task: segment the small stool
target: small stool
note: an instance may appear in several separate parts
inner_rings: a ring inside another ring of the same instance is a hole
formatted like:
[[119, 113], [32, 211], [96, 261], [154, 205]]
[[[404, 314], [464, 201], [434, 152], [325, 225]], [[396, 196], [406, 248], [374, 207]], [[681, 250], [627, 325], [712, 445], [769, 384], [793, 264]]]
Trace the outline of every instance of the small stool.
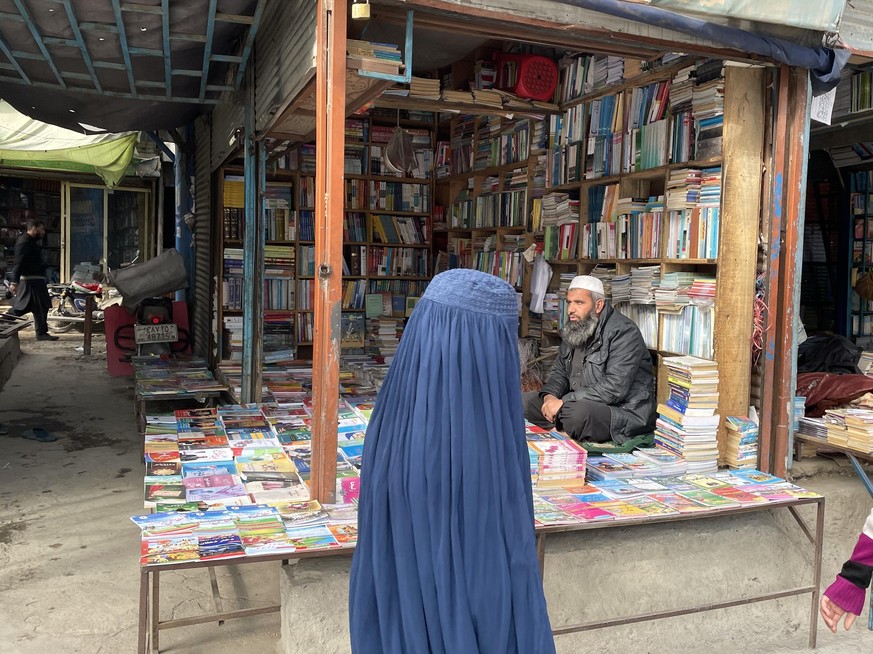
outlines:
[[503, 90], [509, 91], [521, 98], [545, 101], [552, 100], [558, 81], [558, 65], [552, 60], [541, 55], [500, 53], [495, 56], [497, 70], [496, 87]]

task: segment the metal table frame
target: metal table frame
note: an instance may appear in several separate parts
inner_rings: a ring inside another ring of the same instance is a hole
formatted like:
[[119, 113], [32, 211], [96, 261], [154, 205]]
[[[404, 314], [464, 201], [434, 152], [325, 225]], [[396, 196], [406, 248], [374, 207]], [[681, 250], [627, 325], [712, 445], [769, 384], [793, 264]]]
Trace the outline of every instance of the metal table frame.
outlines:
[[[771, 502], [764, 504], [718, 509], [712, 511], [634, 519], [602, 521], [563, 526], [537, 528], [537, 545], [542, 574], [544, 567], [545, 542], [548, 534], [554, 533], [672, 522], [731, 516], [781, 508], [787, 508], [813, 547], [813, 580], [811, 585], [721, 602], [698, 605], [684, 608], [589, 622], [553, 628], [554, 635], [561, 635], [686, 615], [805, 594], [811, 594], [809, 628], [809, 647], [814, 648], [816, 643], [821, 576], [821, 566], [823, 546], [825, 497], [813, 498], [800, 498], [790, 501]], [[814, 534], [797, 510], [798, 506], [816, 504], [816, 521]]]
[[[224, 612], [219, 594], [215, 568], [221, 566], [280, 561], [284, 564], [299, 559], [352, 554], [354, 548], [345, 547], [327, 550], [319, 550], [161, 565], [141, 566], [140, 573], [138, 636], [138, 654], [159, 653], [159, 635], [161, 630], [211, 622], [222, 623], [226, 620], [280, 611], [280, 605], [274, 605]], [[560, 635], [685, 615], [752, 603], [806, 594], [811, 594], [809, 633], [809, 646], [814, 647], [816, 642], [824, 521], [825, 498], [821, 497], [718, 509], [707, 512], [595, 522], [537, 528], [537, 548], [541, 574], [545, 564], [545, 542], [549, 534], [703, 519], [732, 516], [782, 508], [787, 508], [813, 547], [813, 580], [811, 585], [788, 589], [751, 597], [672, 610], [571, 625], [553, 629], [554, 635]], [[160, 620], [160, 572], [204, 567], [209, 572], [215, 609], [213, 613], [185, 618]], [[813, 533], [797, 510], [798, 506], [816, 504], [816, 525]]]

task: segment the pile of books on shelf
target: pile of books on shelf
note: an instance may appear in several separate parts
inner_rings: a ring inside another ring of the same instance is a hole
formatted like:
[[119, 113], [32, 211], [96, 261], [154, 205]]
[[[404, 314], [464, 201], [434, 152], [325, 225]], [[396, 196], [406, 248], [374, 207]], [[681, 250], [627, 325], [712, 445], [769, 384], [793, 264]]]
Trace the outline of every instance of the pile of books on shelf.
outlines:
[[828, 430], [826, 422], [824, 418], [817, 418], [804, 416], [800, 418], [799, 422], [798, 431], [799, 433], [818, 438], [827, 439], [828, 435]]
[[405, 321], [403, 318], [396, 318], [385, 316], [367, 317], [367, 353], [374, 357], [387, 363], [391, 362], [397, 350], [403, 330]]
[[727, 416], [725, 420], [725, 425], [727, 432], [727, 436], [725, 444], [725, 463], [732, 468], [755, 468], [757, 464], [758, 444], [758, 435], [759, 431], [758, 424], [746, 417]]
[[695, 68], [692, 64], [676, 72], [671, 83], [669, 97], [672, 126], [672, 137], [670, 151], [670, 163], [677, 163], [691, 160], [694, 153], [692, 97], [693, 97], [694, 80], [693, 75]]
[[532, 483], [535, 487], [561, 486], [568, 484], [584, 484], [586, 471], [587, 451], [565, 435], [526, 424], [526, 436], [531, 465]]
[[393, 75], [398, 75], [403, 67], [401, 55], [399, 48], [395, 44], [373, 43], [366, 41], [347, 39], [347, 64], [349, 68]]
[[[227, 405], [216, 409], [177, 411], [177, 432], [163, 435], [175, 438], [176, 450], [169, 449], [167, 437], [159, 439], [158, 435], [146, 435], [147, 492], [149, 487], [149, 473], [156, 470], [150, 451], [155, 451], [178, 455], [175, 470], [168, 470], [170, 461], [162, 462], [160, 477], [167, 483], [167, 472], [179, 472], [185, 492], [175, 503], [197, 503], [200, 507], [239, 506], [267, 502], [308, 500], [312, 429], [311, 402], [307, 399], [276, 405]], [[360, 456], [367, 420], [355, 408], [358, 401], [340, 398], [338, 405], [338, 426], [337, 497], [344, 503], [352, 503], [357, 499]], [[146, 492], [146, 506], [161, 497]], [[198, 482], [186, 483], [185, 477], [196, 477]], [[158, 450], [153, 450], [155, 442], [163, 443]], [[174, 504], [164, 499], [164, 504]], [[370, 398], [364, 404], [372, 404]]]
[[858, 408], [828, 409], [824, 414], [828, 435], [828, 442], [864, 453], [873, 453], [873, 410]]
[[666, 403], [659, 404], [655, 436], [657, 445], [686, 458], [689, 473], [706, 473], [717, 469], [718, 455], [717, 434], [721, 417], [716, 413], [718, 405], [718, 371], [716, 362], [689, 356], [663, 358], [663, 365], [666, 370], [670, 393]]
[[631, 453], [608, 453], [595, 457], [591, 457], [588, 461], [588, 477], [593, 480], [607, 480], [626, 479], [640, 477], [654, 478], [661, 477], [671, 477], [686, 474], [687, 462], [680, 456], [661, 447], [639, 448]]
[[615, 277], [615, 268], [600, 265], [596, 265], [588, 274], [600, 280], [603, 284], [605, 298], [611, 301], [613, 297], [612, 284]]
[[866, 351], [862, 351], [857, 365], [862, 374], [869, 376], [873, 370], [872, 365], [873, 367], [873, 352], [869, 352], [865, 350]]
[[570, 197], [567, 193], [554, 192], [544, 195], [542, 199], [542, 212], [541, 223], [544, 233], [544, 249], [543, 256], [548, 260], [570, 260], [576, 258], [579, 223], [579, 201]]
[[131, 357], [136, 383], [135, 390], [137, 398], [144, 399], [187, 397], [207, 393], [217, 394], [227, 390], [227, 386], [216, 379], [208, 368], [205, 359], [180, 355], [166, 359], [155, 356], [135, 356]]
[[800, 423], [800, 419], [804, 417], [806, 408], [805, 404], [806, 402], [806, 397], [802, 396], [794, 396], [793, 415], [793, 429], [798, 430]]
[[697, 65], [695, 71], [695, 86], [692, 92], [692, 107], [695, 129], [695, 159], [704, 160], [721, 157], [722, 151], [722, 143], [724, 100], [724, 62], [720, 60], [710, 60]]
[[600, 520], [615, 520], [636, 519], [644, 521], [648, 518], [702, 512], [707, 512], [752, 505], [763, 505], [805, 498], [816, 498], [820, 496], [781, 479], [756, 470], [738, 470], [729, 472], [716, 472], [706, 475], [689, 474], [681, 477], [612, 479], [594, 481], [588, 486], [566, 486], [554, 489], [538, 489], [534, 495], [535, 520], [538, 526], [570, 525]]
[[439, 100], [440, 96], [440, 81], [435, 79], [412, 76], [409, 86], [409, 97], [432, 100]]
[[243, 336], [243, 315], [223, 315], [224, 332], [226, 336], [224, 358], [231, 360], [241, 360], [242, 356]]

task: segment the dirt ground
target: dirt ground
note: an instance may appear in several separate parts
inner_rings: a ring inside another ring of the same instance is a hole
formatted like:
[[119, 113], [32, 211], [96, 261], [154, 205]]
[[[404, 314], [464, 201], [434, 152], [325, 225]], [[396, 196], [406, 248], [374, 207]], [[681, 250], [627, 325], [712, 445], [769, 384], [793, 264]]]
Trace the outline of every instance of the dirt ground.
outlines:
[[[0, 439], [0, 650], [6, 654], [89, 653], [135, 652], [137, 634], [139, 533], [129, 518], [142, 511], [142, 462], [133, 413], [132, 380], [107, 376], [101, 336], [96, 336], [93, 354], [86, 358], [75, 350], [82, 340], [81, 333], [64, 334], [57, 343], [35, 342], [31, 331], [22, 335], [22, 358], [0, 395], [0, 420], [11, 432]], [[218, 654], [280, 652], [279, 615], [271, 614], [252, 618], [164, 631], [161, 637], [162, 651]], [[225, 610], [277, 602], [277, 563], [222, 567], [218, 576]], [[185, 617], [212, 608], [208, 577], [203, 569], [162, 574], [162, 616]], [[868, 632], [865, 624], [857, 624], [849, 634], [830, 635], [821, 624], [821, 653], [873, 652], [873, 632]], [[804, 636], [795, 642], [763, 644], [757, 652], [789, 653], [806, 651]], [[22, 431], [38, 425], [60, 437], [55, 443], [41, 443], [19, 438]], [[829, 580], [835, 571], [823, 572]]]

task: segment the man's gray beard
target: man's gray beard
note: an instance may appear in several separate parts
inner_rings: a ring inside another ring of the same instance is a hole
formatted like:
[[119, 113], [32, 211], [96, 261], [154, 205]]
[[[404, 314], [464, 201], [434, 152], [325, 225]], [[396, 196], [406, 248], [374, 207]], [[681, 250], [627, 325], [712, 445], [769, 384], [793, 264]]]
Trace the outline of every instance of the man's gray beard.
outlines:
[[585, 319], [574, 321], [568, 321], [561, 329], [561, 337], [570, 347], [574, 349], [583, 345], [592, 337], [597, 327], [599, 317], [592, 311]]

